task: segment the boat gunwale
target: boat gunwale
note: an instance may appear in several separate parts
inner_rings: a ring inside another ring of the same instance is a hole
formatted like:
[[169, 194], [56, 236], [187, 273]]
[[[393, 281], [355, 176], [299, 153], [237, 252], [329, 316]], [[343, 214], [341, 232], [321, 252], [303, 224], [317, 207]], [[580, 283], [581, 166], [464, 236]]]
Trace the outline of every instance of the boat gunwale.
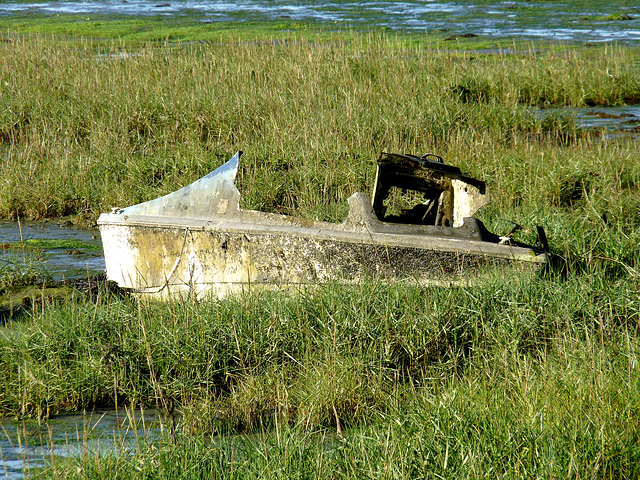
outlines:
[[[240, 234], [308, 237], [320, 241], [340, 241], [338, 242], [369, 244], [383, 248], [388, 247], [413, 248], [417, 249], [480, 255], [507, 259], [516, 261], [543, 264], [549, 261], [549, 253], [529, 246], [521, 246], [495, 243], [478, 239], [426, 234], [389, 233], [376, 231], [375, 225], [360, 225], [356, 224], [323, 222], [309, 220], [310, 226], [296, 225], [295, 221], [305, 221], [296, 217], [246, 210], [239, 210], [244, 213], [266, 215], [268, 219], [289, 219], [282, 222], [252, 222], [233, 216], [228, 218], [216, 217], [209, 220], [202, 219], [113, 214], [103, 213], [98, 220], [98, 226], [154, 228], [155, 229], [167, 229]], [[378, 222], [383, 225], [395, 225], [382, 222]], [[289, 220], [292, 224], [285, 224]]]

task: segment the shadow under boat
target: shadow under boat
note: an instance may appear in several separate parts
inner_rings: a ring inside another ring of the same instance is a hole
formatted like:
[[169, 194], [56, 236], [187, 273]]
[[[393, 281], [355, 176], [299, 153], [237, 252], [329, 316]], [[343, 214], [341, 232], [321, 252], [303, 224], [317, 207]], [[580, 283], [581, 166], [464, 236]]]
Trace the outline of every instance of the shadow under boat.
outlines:
[[416, 156], [384, 153], [380, 155], [372, 199], [363, 193], [355, 193], [348, 199], [349, 213], [344, 223], [331, 223], [239, 208], [240, 194], [234, 183], [242, 151], [238, 152], [227, 163], [186, 187], [159, 198], [101, 215], [98, 221], [104, 248], [107, 277], [122, 287], [146, 296], [163, 299], [175, 296], [218, 296], [265, 287], [288, 287], [334, 280], [355, 281], [367, 274], [379, 275], [399, 281], [452, 284], [473, 279], [490, 271], [517, 268], [534, 272], [551, 259], [544, 230], [538, 226], [537, 246], [524, 245], [489, 232], [481, 222], [471, 216], [490, 200], [489, 191], [485, 182], [463, 175], [457, 167], [445, 163], [435, 155]]

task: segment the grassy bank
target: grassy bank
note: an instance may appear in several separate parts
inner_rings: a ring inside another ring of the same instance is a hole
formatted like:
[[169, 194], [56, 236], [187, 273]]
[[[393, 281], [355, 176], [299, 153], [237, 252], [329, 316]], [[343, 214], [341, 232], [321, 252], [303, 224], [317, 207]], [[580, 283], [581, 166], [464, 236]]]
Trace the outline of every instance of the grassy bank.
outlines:
[[[229, 476], [234, 477], [509, 477], [634, 478], [640, 461], [638, 343], [640, 256], [640, 167], [636, 142], [611, 140], [578, 130], [570, 116], [536, 116], [530, 107], [631, 104], [640, 100], [640, 71], [635, 50], [615, 47], [529, 49], [513, 54], [483, 54], [440, 49], [414, 37], [351, 34], [347, 36], [239, 38], [205, 44], [98, 42], [12, 36], [0, 45], [0, 217], [41, 218], [71, 214], [80, 222], [93, 223], [100, 212], [165, 194], [212, 170], [241, 148], [245, 152], [238, 179], [244, 207], [328, 220], [343, 219], [348, 195], [371, 188], [379, 151], [438, 154], [467, 173], [488, 180], [494, 202], [479, 214], [493, 232], [504, 234], [514, 225], [545, 225], [553, 250], [571, 258], [569, 271], [528, 278], [507, 275], [472, 286], [445, 289], [381, 283], [375, 277], [356, 285], [327, 285], [294, 294], [260, 293], [217, 302], [150, 304], [101, 292], [97, 299], [70, 295], [66, 302], [43, 297], [27, 315], [9, 322], [0, 335], [0, 415], [41, 417], [100, 405], [155, 406], [176, 417], [179, 433], [121, 456], [87, 455], [76, 462], [57, 459], [49, 475], [108, 478]], [[517, 240], [533, 241], [526, 228]]]
[[[124, 42], [131, 46], [139, 46], [150, 43], [203, 42], [210, 43], [244, 40], [249, 41], [282, 35], [291, 32], [306, 38], [330, 35], [332, 30], [322, 23], [304, 22], [283, 18], [278, 21], [267, 21], [238, 14], [239, 18], [234, 21], [213, 21], [205, 15], [192, 11], [184, 15], [125, 15], [95, 13], [87, 14], [67, 14], [49, 15], [30, 12], [19, 13], [0, 18], [0, 29], [8, 38], [17, 33], [24, 35], [55, 35], [58, 41], [74, 43], [83, 38], [90, 39], [97, 44], [108, 45], [114, 41]], [[333, 25], [336, 29], [347, 30], [340, 25]]]
[[[535, 362], [538, 368], [553, 366], [542, 361], [548, 356], [564, 365], [557, 373], [591, 376], [597, 364], [581, 362], [597, 350], [599, 355], [625, 354], [615, 361], [631, 362], [615, 374], [612, 363], [600, 377], [630, 381], [635, 362], [635, 336], [638, 325], [637, 284], [627, 281], [607, 282], [602, 275], [579, 276], [562, 282], [554, 279], [519, 279], [514, 276], [505, 284], [503, 278], [466, 288], [424, 288], [366, 282], [355, 286], [330, 285], [293, 295], [265, 293], [217, 302], [165, 304], [143, 304], [133, 300], [77, 301], [43, 308], [11, 330], [21, 334], [6, 345], [1, 366], [6, 376], [2, 386], [2, 413], [45, 415], [52, 412], [73, 411], [97, 405], [124, 402], [147, 405], [166, 402], [183, 404], [185, 422], [192, 430], [254, 430], [277, 415], [311, 429], [324, 426], [351, 425], [383, 413], [419, 386], [438, 389], [456, 379], [500, 375], [493, 369], [519, 369], [523, 360]], [[574, 372], [565, 372], [565, 367], [575, 360]], [[537, 379], [546, 383], [548, 374]]]
[[[556, 48], [544, 54], [533, 48], [518, 55], [483, 55], [411, 46], [410, 38], [355, 34], [348, 39], [338, 36], [315, 41], [280, 38], [207, 44], [134, 47], [119, 42], [106, 47], [86, 42], [60, 43], [49, 37], [14, 37], [0, 45], [2, 62], [0, 136], [2, 156], [0, 188], [0, 217], [40, 218], [73, 215], [80, 222], [92, 224], [100, 212], [165, 194], [215, 168], [241, 148], [246, 153], [239, 180], [244, 206], [335, 221], [346, 214], [344, 200], [353, 192], [371, 187], [375, 161], [381, 150], [416, 153], [435, 152], [468, 172], [488, 179], [502, 210], [520, 205], [545, 209], [581, 195], [582, 185], [606, 192], [625, 187], [638, 176], [631, 146], [581, 139], [571, 119], [555, 116], [543, 119], [527, 110], [528, 106], [616, 105], [640, 100], [640, 75], [633, 51], [614, 47], [588, 49]], [[621, 170], [628, 179], [622, 185], [618, 178]]]
[[640, 460], [639, 436], [640, 380], [638, 373], [638, 282], [629, 279], [609, 280], [601, 270], [563, 280], [553, 276], [541, 279], [501, 278], [471, 287], [444, 289], [382, 284], [372, 280], [353, 286], [330, 285], [292, 295], [262, 293], [219, 302], [164, 304], [143, 304], [130, 299], [92, 302], [77, 301], [43, 308], [13, 328], [11, 338], [2, 340], [2, 386], [0, 407], [6, 413], [46, 415], [104, 404], [156, 406], [178, 416], [179, 436], [133, 448], [130, 454], [93, 456], [90, 449], [80, 460], [56, 460], [61, 473], [103, 478], [121, 475], [131, 479], [179, 475], [188, 478], [212, 474], [233, 477], [296, 475], [340, 476], [345, 478], [441, 475], [447, 477], [516, 476], [633, 478]]

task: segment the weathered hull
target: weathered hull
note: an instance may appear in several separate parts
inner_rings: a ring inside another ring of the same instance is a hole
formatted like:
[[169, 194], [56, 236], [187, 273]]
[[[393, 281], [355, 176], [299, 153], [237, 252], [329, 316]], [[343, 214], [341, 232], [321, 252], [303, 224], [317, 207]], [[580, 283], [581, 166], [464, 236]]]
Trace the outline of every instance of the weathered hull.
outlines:
[[355, 281], [366, 275], [373, 275], [418, 283], [451, 282], [472, 279], [489, 271], [501, 270], [518, 266], [533, 271], [546, 262], [546, 255], [529, 249], [465, 239], [411, 236], [387, 233], [342, 231], [318, 228], [310, 231], [306, 227], [276, 228], [270, 225], [259, 226], [240, 223], [223, 226], [212, 226], [195, 222], [188, 226], [149, 224], [130, 218], [125, 222], [101, 224], [101, 232], [104, 243], [108, 277], [123, 287], [156, 298], [194, 295], [201, 298], [210, 294], [219, 297], [234, 292], [242, 292], [258, 288], [286, 288], [329, 281]]
[[[547, 262], [547, 253], [536, 248], [508, 243], [487, 231], [480, 221], [467, 217], [488, 200], [488, 191], [483, 183], [460, 175], [453, 167], [438, 165], [420, 169], [416, 178], [410, 175], [417, 157], [382, 157], [389, 183], [377, 182], [385, 193], [397, 186], [423, 189], [432, 197], [427, 202], [437, 210], [430, 213], [425, 202], [402, 217], [408, 223], [392, 223], [380, 220], [386, 207], [382, 196], [374, 196], [378, 212], [365, 194], [357, 193], [349, 198], [349, 215], [341, 225], [240, 209], [238, 192], [234, 183], [240, 152], [227, 163], [198, 181], [164, 197], [101, 215], [98, 221], [103, 242], [108, 279], [117, 282], [119, 286], [155, 298], [220, 296], [264, 287], [286, 288], [329, 281], [355, 281], [369, 274], [418, 283], [451, 282], [474, 278], [486, 272], [519, 266], [532, 271]], [[430, 216], [434, 223], [410, 223]], [[401, 163], [396, 171], [392, 160]]]

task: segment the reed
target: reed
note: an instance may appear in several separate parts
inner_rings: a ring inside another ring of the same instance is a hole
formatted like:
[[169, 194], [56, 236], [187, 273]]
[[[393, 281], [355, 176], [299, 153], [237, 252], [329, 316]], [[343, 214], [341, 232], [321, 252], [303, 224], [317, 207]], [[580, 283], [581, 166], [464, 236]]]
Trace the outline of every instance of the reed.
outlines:
[[[111, 206], [124, 206], [170, 192], [218, 166], [240, 148], [246, 153], [239, 180], [245, 206], [337, 221], [346, 214], [344, 200], [356, 190], [366, 190], [372, 182], [375, 160], [381, 151], [434, 152], [507, 190], [498, 199], [526, 195], [523, 202], [550, 206], [554, 193], [546, 182], [531, 188], [530, 168], [569, 177], [601, 170], [621, 161], [629, 175], [637, 177], [630, 146], [610, 145], [579, 136], [574, 125], [559, 118], [540, 119], [527, 108], [534, 106], [615, 105], [640, 99], [640, 75], [631, 50], [614, 47], [582, 49], [556, 47], [545, 53], [533, 47], [516, 54], [485, 55], [411, 46], [408, 38], [373, 34], [315, 40], [269, 39], [204, 45], [132, 46], [115, 42], [110, 46], [81, 42], [59, 42], [53, 37], [13, 37], [2, 45], [0, 140], [4, 144], [0, 193], [0, 216], [5, 218], [74, 215], [77, 221], [91, 223]], [[611, 184], [610, 174], [599, 183]]]
[[0, 45], [0, 139], [3, 143], [0, 182], [1, 217], [75, 215], [78, 221], [93, 222], [99, 212], [156, 197], [198, 178], [241, 149], [246, 152], [238, 177], [244, 207], [328, 220], [344, 219], [347, 196], [372, 184], [378, 152], [437, 153], [466, 172], [489, 181], [494, 202], [479, 214], [492, 231], [507, 233], [515, 222], [524, 226], [517, 239], [532, 242], [534, 224], [545, 225], [553, 250], [569, 259], [566, 270], [523, 279], [516, 273], [454, 288], [418, 287], [370, 278], [354, 285], [328, 284], [294, 293], [262, 292], [216, 301], [153, 304], [100, 292], [97, 299], [70, 296], [67, 302], [46, 303], [0, 330], [0, 415], [44, 417], [98, 405], [157, 406], [173, 418], [178, 432], [123, 455], [90, 455], [57, 463], [46, 475], [108, 478], [225, 476], [230, 478], [299, 476], [382, 477], [573, 477], [632, 478], [638, 476], [638, 343], [640, 256], [640, 168], [634, 142], [611, 141], [579, 132], [570, 116], [538, 117], [530, 108], [555, 105], [617, 104], [639, 100], [639, 72], [631, 50], [620, 47], [531, 49], [511, 55], [484, 55], [417, 46], [403, 37], [355, 34], [317, 40], [230, 42], [202, 45], [110, 45], [15, 37]]
[[216, 429], [252, 430], [277, 416], [311, 430], [323, 426], [353, 425], [386, 411], [417, 385], [436, 385], [488, 366], [487, 359], [502, 362], [499, 355], [532, 360], [558, 355], [566, 362], [566, 350], [592, 348], [600, 341], [603, 354], [623, 337], [626, 348], [633, 348], [638, 318], [636, 285], [632, 280], [610, 282], [602, 270], [593, 270], [587, 275], [576, 275], [569, 280], [549, 279], [497, 279], [476, 286], [447, 289], [389, 285], [371, 280], [357, 285], [330, 285], [292, 295], [263, 293], [217, 302], [160, 305], [113, 299], [98, 304], [81, 300], [45, 307], [28, 321], [11, 327], [15, 334], [3, 341], [2, 370], [5, 374], [0, 404], [3, 414], [41, 415], [125, 402], [163, 407], [175, 403], [183, 406], [185, 425], [195, 431]]
[[126, 299], [94, 303], [81, 301], [49, 306], [12, 329], [12, 336], [2, 339], [1, 368], [5, 375], [0, 400], [3, 413], [46, 415], [98, 405], [156, 406], [174, 418], [178, 434], [153, 438], [116, 455], [92, 453], [65, 460], [55, 459], [56, 474], [105, 478], [116, 473], [126, 478], [215, 475], [243, 478], [262, 472], [264, 477], [299, 472], [322, 476], [334, 471], [345, 477], [430, 476], [478, 478], [491, 471], [493, 476], [571, 476], [634, 477], [640, 457], [637, 446], [639, 393], [637, 280], [610, 281], [602, 271], [592, 270], [588, 274], [536, 279], [496, 278], [474, 286], [446, 289], [384, 284], [373, 279], [353, 286], [328, 285], [290, 295], [265, 292], [218, 302], [149, 304]]

